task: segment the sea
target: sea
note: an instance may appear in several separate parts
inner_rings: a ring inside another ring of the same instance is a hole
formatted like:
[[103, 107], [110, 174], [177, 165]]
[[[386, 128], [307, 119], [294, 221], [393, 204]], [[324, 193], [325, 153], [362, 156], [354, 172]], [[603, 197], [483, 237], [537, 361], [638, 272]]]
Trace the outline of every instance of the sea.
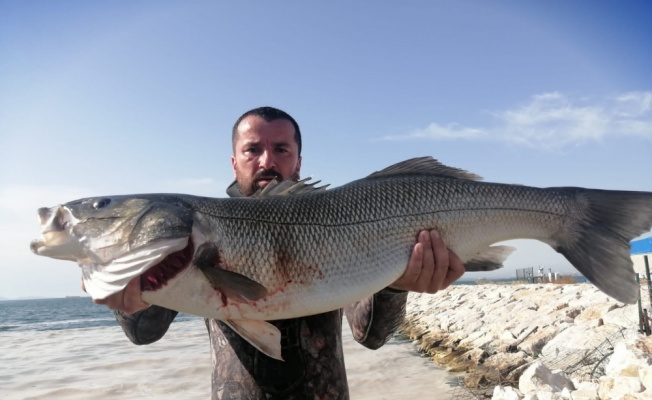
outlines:
[[[49, 299], [0, 300], [0, 400], [28, 400], [37, 399], [60, 400], [103, 400], [148, 399], [166, 400], [210, 398], [212, 362], [209, 342], [203, 318], [180, 313], [162, 339], [148, 346], [136, 346], [131, 343], [116, 322], [113, 313], [104, 306], [94, 304], [89, 297], [68, 297]], [[354, 341], [345, 320], [342, 334], [350, 394], [352, 399], [361, 400], [403, 399], [426, 400], [435, 397], [442, 400], [453, 399], [459, 377], [446, 371], [418, 353], [415, 344], [405, 338], [395, 337], [380, 349], [372, 352]]]
[[[112, 311], [101, 305], [96, 305], [86, 296], [71, 296], [71, 297], [47, 299], [0, 300], [0, 332], [13, 331], [51, 331], [68, 329], [116, 326], [115, 318]], [[507, 284], [512, 283], [516, 280], [510, 277], [503, 279], [494, 279], [490, 281], [476, 280], [461, 280], [454, 283], [460, 285], [474, 285], [489, 282], [499, 284]], [[175, 322], [191, 321], [200, 317], [180, 313], [175, 319]], [[572, 276], [576, 283], [584, 283], [588, 280], [582, 276]]]
[[[94, 304], [88, 296], [73, 296], [72, 297], [45, 299], [6, 300], [0, 301], [0, 332], [17, 331], [52, 331], [81, 328], [90, 328], [116, 326], [116, 321], [112, 311], [105, 306]], [[180, 314], [175, 319], [175, 323], [200, 318], [184, 314]]]

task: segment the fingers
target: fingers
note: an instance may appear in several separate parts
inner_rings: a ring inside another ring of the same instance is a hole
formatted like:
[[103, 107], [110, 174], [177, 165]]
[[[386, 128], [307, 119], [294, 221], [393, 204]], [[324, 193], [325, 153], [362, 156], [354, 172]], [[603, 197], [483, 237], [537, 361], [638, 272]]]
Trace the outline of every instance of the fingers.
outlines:
[[[444, 288], [443, 285], [449, 269], [450, 260], [449, 255], [449, 251], [444, 242], [440, 237], [438, 232], [433, 230], [429, 232], [432, 246], [430, 250], [433, 255], [434, 260], [432, 265], [433, 271], [431, 279], [425, 291], [423, 292], [434, 293]], [[424, 268], [427, 266], [424, 262]]]
[[439, 289], [444, 289], [450, 286], [454, 282], [460, 278], [465, 272], [464, 266], [462, 262], [456, 254], [449, 251], [449, 267], [442, 284], [442, 287]]
[[399, 279], [390, 286], [391, 288], [433, 294], [440, 290], [445, 289], [462, 276], [464, 272], [464, 267], [460, 259], [453, 253], [449, 250], [437, 231], [433, 230], [431, 231], [421, 231], [418, 237], [418, 242], [414, 247], [405, 272]]
[[418, 237], [419, 241], [415, 247], [419, 246], [421, 255], [420, 259], [414, 261], [415, 277], [412, 291], [424, 292], [428, 291], [428, 289], [434, 276], [435, 270], [435, 257], [431, 240], [431, 235], [426, 231], [421, 231]]
[[92, 299], [95, 304], [104, 305], [113, 310], [118, 310], [130, 314], [143, 310], [150, 305], [142, 300], [142, 293], [140, 289], [140, 278], [138, 277], [131, 280], [123, 290], [113, 294], [104, 299]]
[[402, 276], [389, 287], [406, 291], [413, 291], [422, 292], [426, 290], [431, 279], [434, 268], [434, 257], [430, 242], [430, 236], [427, 231], [423, 231], [419, 234], [417, 243], [414, 247], [406, 269]]

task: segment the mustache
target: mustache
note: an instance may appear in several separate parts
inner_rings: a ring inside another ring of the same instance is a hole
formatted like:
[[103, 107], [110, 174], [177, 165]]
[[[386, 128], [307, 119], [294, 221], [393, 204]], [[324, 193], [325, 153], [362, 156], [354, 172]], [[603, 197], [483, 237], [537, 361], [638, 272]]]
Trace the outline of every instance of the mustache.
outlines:
[[277, 179], [279, 182], [283, 180], [283, 178], [281, 174], [273, 169], [268, 169], [264, 170], [258, 171], [254, 174], [254, 181], [256, 181], [262, 179]]

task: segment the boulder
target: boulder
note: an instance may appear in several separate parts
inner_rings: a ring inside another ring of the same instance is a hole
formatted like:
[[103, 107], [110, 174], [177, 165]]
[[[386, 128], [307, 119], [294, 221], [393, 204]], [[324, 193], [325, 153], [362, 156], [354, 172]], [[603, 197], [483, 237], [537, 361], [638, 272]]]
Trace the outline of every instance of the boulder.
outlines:
[[574, 322], [577, 323], [587, 323], [592, 321], [597, 320], [603, 319], [604, 316], [611, 311], [620, 307], [615, 302], [611, 301], [609, 302], [605, 302], [598, 304], [594, 304], [589, 306], [583, 310], [580, 314], [576, 316]]
[[561, 371], [550, 371], [546, 366], [539, 362], [535, 362], [527, 369], [524, 372], [519, 379], [519, 388], [520, 392], [525, 394], [543, 392], [549, 391], [554, 393], [561, 392], [565, 387], [569, 390], [576, 390], [571, 380]]
[[504, 387], [500, 386], [496, 386], [493, 391], [492, 400], [519, 400], [523, 397], [517, 390], [512, 387], [508, 386]]
[[598, 393], [600, 399], [623, 399], [627, 396], [641, 393], [645, 389], [637, 377], [625, 377], [621, 376], [615, 377], [609, 376], [605, 376], [601, 378]]

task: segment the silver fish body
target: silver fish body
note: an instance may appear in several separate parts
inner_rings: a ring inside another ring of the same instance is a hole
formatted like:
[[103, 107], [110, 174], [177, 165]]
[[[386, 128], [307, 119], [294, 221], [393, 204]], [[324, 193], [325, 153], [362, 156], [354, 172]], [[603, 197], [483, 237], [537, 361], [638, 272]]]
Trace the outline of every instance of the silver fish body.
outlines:
[[[513, 249], [492, 244], [509, 239], [536, 239], [546, 243], [565, 256], [585, 276], [607, 294], [623, 302], [634, 303], [638, 295], [630, 254], [629, 241], [652, 228], [652, 193], [596, 190], [580, 188], [543, 188], [480, 182], [477, 176], [441, 164], [430, 158], [417, 158], [400, 163], [367, 177], [331, 190], [314, 190], [302, 183], [273, 185], [254, 198], [218, 199], [179, 195], [150, 195], [114, 196], [80, 200], [40, 211], [45, 239], [31, 243], [35, 253], [78, 262], [82, 266], [84, 281], [92, 297], [103, 298], [122, 289], [130, 279], [140, 275], [144, 301], [184, 312], [227, 321], [244, 337], [270, 355], [281, 357], [275, 344], [277, 333], [257, 321], [291, 318], [334, 310], [370, 295], [392, 283], [402, 275], [419, 230], [436, 228], [450, 249], [460, 257], [468, 271], [498, 269]], [[260, 337], [267, 335], [273, 338], [270, 344]]]

